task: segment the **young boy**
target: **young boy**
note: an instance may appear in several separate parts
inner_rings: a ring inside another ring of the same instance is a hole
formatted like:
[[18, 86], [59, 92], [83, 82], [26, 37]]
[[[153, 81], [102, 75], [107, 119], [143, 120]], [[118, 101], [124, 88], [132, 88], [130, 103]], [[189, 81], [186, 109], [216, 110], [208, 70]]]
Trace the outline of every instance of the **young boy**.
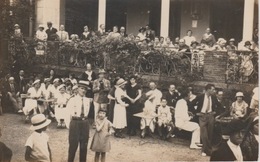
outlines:
[[[0, 162], [10, 162], [12, 157], [12, 152], [4, 143], [0, 142]], [[2, 136], [1, 131], [1, 127], [0, 130], [0, 138]]]
[[47, 134], [44, 133], [45, 130], [46, 132], [47, 127], [51, 122], [51, 120], [47, 119], [46, 118], [43, 114], [38, 114], [34, 116], [31, 118], [32, 125], [30, 129], [34, 131], [31, 135], [27, 140], [25, 146], [26, 146], [25, 159], [27, 161], [33, 161], [50, 162], [51, 160], [51, 151], [48, 142], [49, 138]]
[[172, 116], [169, 105], [168, 107], [166, 99], [162, 99], [161, 101], [161, 105], [158, 109], [158, 129], [159, 135], [162, 139], [166, 139], [169, 138], [172, 133], [174, 129], [174, 125], [172, 121]]

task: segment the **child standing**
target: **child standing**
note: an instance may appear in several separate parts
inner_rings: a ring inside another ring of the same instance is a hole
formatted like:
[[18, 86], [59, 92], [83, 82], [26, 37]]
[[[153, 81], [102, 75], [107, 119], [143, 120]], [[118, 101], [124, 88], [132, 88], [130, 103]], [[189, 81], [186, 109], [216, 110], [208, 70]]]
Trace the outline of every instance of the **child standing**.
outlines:
[[106, 152], [109, 152], [111, 148], [109, 137], [112, 133], [113, 131], [112, 127], [112, 123], [106, 118], [106, 110], [100, 109], [98, 113], [97, 119], [95, 125], [96, 123], [96, 131], [93, 137], [92, 143], [90, 148], [91, 150], [96, 152], [95, 155], [95, 162], [98, 162], [101, 155], [101, 162], [105, 162], [105, 158]]
[[27, 161], [33, 161], [50, 162], [51, 160], [51, 153], [50, 148], [48, 142], [49, 138], [48, 135], [43, 131], [46, 131], [47, 127], [51, 122], [51, 120], [47, 119], [46, 118], [43, 114], [37, 114], [31, 118], [32, 125], [30, 129], [34, 131], [31, 135], [27, 140], [25, 146], [26, 146], [25, 159]]

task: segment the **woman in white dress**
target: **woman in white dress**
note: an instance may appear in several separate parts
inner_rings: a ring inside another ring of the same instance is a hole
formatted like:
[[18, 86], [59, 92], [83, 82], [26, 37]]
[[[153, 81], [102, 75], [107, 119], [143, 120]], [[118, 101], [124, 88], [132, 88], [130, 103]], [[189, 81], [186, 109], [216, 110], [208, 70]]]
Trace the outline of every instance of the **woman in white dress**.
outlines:
[[64, 84], [62, 84], [58, 87], [59, 93], [57, 95], [57, 102], [55, 104], [55, 116], [58, 123], [57, 128], [66, 128], [66, 126], [64, 120], [66, 116], [66, 106], [68, 101], [70, 97], [70, 95], [66, 93], [66, 89], [64, 88], [66, 88]]
[[115, 98], [116, 102], [115, 103], [114, 112], [113, 125], [115, 129], [115, 137], [120, 138], [124, 138], [124, 136], [122, 134], [122, 129], [126, 127], [127, 125], [126, 107], [130, 106], [121, 99], [128, 99], [131, 101], [133, 100], [127, 95], [125, 90], [124, 89], [127, 82], [127, 81], [123, 80], [125, 79], [120, 78], [116, 83]]
[[[32, 87], [28, 89], [27, 95], [27, 99], [25, 101], [25, 105], [23, 109], [23, 111], [26, 116], [26, 121], [29, 120], [29, 115], [32, 113], [36, 114], [37, 112], [38, 105], [37, 102], [38, 99], [43, 97], [44, 94], [43, 93], [42, 89], [40, 88], [41, 86], [40, 80], [38, 78], [37, 81], [36, 79], [32, 85]], [[40, 113], [42, 113], [41, 110], [42, 109], [39, 109]], [[34, 112], [31, 111], [34, 110]]]

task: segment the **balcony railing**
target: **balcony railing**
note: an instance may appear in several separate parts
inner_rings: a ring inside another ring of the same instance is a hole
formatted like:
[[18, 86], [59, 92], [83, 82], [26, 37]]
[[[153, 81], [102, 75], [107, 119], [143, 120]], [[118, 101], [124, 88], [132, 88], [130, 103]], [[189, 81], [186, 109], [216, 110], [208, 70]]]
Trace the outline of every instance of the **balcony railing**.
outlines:
[[[31, 64], [35, 65], [40, 64], [46, 64], [60, 66], [85, 68], [87, 63], [91, 63], [96, 68], [103, 68], [126, 74], [129, 73], [136, 73], [152, 75], [156, 75], [170, 77], [182, 77], [184, 76], [192, 81], [206, 79], [210, 75], [212, 70], [219, 68], [219, 71], [215, 71], [216, 78], [221, 77], [225, 77], [223, 82], [230, 83], [258, 83], [258, 55], [256, 52], [246, 51], [232, 51], [226, 52], [196, 50], [192, 52], [177, 52], [168, 48], [142, 50], [134, 41], [126, 38], [121, 38], [117, 40], [108, 40], [102, 41], [98, 40], [90, 42], [47, 42], [43, 45], [40, 45], [33, 41], [28, 41], [25, 43], [18, 43], [13, 41], [9, 41], [9, 48], [10, 56], [17, 56], [27, 64]], [[220, 64], [215, 66], [214, 64], [219, 59]], [[209, 81], [217, 81], [211, 78]]]

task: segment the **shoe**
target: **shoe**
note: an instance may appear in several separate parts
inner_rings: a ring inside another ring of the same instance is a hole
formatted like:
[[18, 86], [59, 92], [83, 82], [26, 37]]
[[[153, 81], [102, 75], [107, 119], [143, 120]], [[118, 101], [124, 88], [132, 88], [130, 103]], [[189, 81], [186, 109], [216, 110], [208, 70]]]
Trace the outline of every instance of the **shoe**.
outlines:
[[145, 130], [142, 130], [141, 134], [141, 138], [144, 138], [146, 133]]
[[208, 155], [205, 153], [203, 151], [201, 155], [204, 157], [206, 157]]
[[61, 123], [58, 123], [57, 128], [61, 128], [62, 127]]
[[190, 149], [198, 149], [196, 150], [203, 149], [201, 147], [195, 146], [190, 146]]
[[22, 109], [21, 111], [20, 109], [17, 113], [19, 114], [23, 113]]
[[195, 142], [196, 146], [201, 147], [204, 145], [200, 143], [196, 143]]
[[28, 116], [26, 116], [25, 123], [29, 123], [30, 121], [30, 117]]

